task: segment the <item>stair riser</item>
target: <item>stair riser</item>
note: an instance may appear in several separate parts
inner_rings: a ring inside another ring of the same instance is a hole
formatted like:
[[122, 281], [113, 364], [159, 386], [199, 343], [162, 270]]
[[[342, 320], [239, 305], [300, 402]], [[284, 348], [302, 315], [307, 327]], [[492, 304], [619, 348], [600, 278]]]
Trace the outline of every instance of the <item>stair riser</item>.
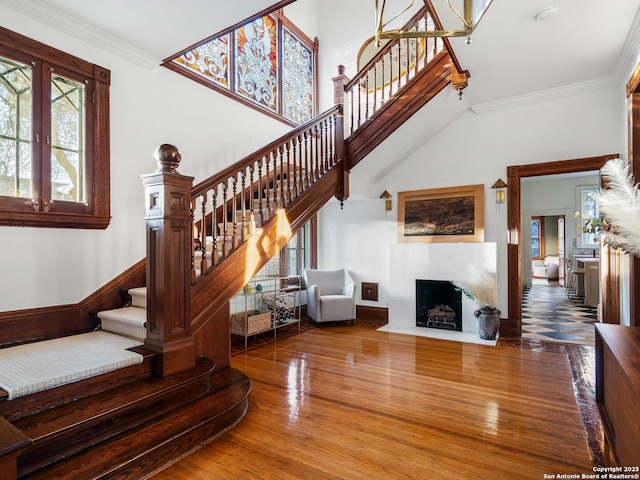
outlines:
[[134, 295], [133, 297], [132, 295], [132, 306], [135, 307], [146, 309], [147, 305], [147, 300], [146, 296], [147, 295], [143, 296]]
[[[115, 411], [111, 411], [102, 415], [76, 425], [72, 425], [65, 429], [41, 439], [33, 439], [33, 445], [18, 458], [18, 472], [20, 477], [52, 463], [77, 453], [91, 446], [165, 415], [170, 412], [200, 398], [208, 393], [210, 389], [209, 376], [205, 376], [192, 383], [184, 384], [162, 394], [148, 397], [132, 403], [123, 405]], [[29, 429], [22, 432], [29, 436]]]
[[136, 459], [96, 478], [96, 480], [105, 480], [114, 478], [147, 478], [153, 474], [158, 472], [175, 462], [175, 460], [211, 441], [232, 428], [244, 418], [248, 408], [248, 400], [244, 401], [208, 422], [199, 425], [174, 437], [167, 441], [163, 442]]
[[152, 474], [172, 463], [177, 459], [228, 430], [238, 423], [246, 414], [250, 389], [250, 380], [235, 369], [225, 369], [211, 375], [211, 393], [193, 402], [152, 421], [83, 450], [76, 455], [57, 462], [32, 473], [23, 478], [31, 480], [50, 480], [54, 478], [64, 478], [68, 480], [106, 479], [131, 479], [148, 478]]
[[128, 294], [131, 296], [132, 306], [140, 308], [146, 309], [147, 305], [147, 292], [146, 287], [139, 287], [128, 290]]

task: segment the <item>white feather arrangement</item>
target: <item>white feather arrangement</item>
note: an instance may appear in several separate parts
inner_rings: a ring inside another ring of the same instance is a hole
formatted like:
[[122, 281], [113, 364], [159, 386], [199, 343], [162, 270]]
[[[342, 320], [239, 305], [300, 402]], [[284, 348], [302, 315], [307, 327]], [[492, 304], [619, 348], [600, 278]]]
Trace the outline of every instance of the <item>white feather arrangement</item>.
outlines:
[[453, 285], [458, 288], [469, 298], [477, 303], [481, 307], [497, 307], [497, 274], [479, 270], [470, 263], [464, 271], [466, 279], [452, 281]]
[[606, 243], [619, 248], [631, 255], [640, 256], [640, 192], [631, 175], [627, 162], [621, 159], [611, 159], [601, 168], [601, 174], [607, 183], [607, 188], [599, 191], [596, 197], [599, 205], [600, 212], [603, 216], [606, 224], [601, 236]]

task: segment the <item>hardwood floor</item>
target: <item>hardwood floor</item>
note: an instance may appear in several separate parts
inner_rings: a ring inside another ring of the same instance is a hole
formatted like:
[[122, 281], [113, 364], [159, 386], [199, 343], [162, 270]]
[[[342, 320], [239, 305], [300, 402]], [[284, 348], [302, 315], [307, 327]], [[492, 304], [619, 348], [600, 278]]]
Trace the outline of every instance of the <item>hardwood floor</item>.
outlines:
[[[246, 373], [253, 381], [248, 413], [238, 426], [154, 476], [154, 480], [199, 479], [397, 479], [401, 478], [468, 479], [543, 479], [545, 474], [588, 474], [599, 460], [592, 458], [590, 443], [601, 446], [601, 431], [588, 433], [583, 424], [593, 422], [599, 430], [599, 419], [584, 418], [585, 410], [579, 408], [573, 384], [572, 367], [566, 347], [557, 343], [546, 349], [537, 342], [502, 340], [494, 347], [379, 332], [367, 326], [325, 325], [232, 356], [232, 366]], [[580, 398], [581, 404], [592, 400]]]

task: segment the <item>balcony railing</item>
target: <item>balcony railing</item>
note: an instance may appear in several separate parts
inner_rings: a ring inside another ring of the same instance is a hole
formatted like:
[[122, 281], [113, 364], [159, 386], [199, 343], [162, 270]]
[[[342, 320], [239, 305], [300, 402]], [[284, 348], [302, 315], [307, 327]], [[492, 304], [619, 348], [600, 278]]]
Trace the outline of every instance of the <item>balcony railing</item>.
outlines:
[[[401, 94], [403, 89], [418, 73], [427, 68], [437, 55], [446, 48], [441, 38], [403, 38], [386, 41], [372, 57], [344, 87], [345, 120], [347, 124], [347, 135], [351, 134], [372, 117], [390, 100]], [[435, 18], [424, 5], [402, 29], [410, 31], [432, 31], [438, 29]], [[368, 51], [376, 51], [372, 41], [362, 52], [364, 57]]]

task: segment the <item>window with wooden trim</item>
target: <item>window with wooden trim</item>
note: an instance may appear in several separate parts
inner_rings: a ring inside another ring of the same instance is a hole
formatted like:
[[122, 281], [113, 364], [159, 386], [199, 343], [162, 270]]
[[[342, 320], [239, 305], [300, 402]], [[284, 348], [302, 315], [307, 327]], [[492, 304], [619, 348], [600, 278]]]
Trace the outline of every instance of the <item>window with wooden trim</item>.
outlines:
[[585, 248], [594, 248], [598, 246], [598, 241], [602, 228], [599, 211], [599, 205], [597, 199], [597, 194], [599, 190], [599, 186], [595, 185], [593, 186], [581, 186], [576, 188], [576, 202], [577, 206], [576, 215], [577, 222], [576, 229], [577, 233], [576, 238], [576, 243], [578, 247]]
[[536, 216], [537, 217], [531, 217], [531, 258], [535, 260], [539, 260], [544, 259], [544, 218]]
[[295, 233], [286, 245], [280, 252], [280, 265], [281, 271], [285, 272], [289, 275], [294, 276], [302, 276], [305, 268], [310, 268], [310, 252], [312, 247], [310, 233], [310, 222], [307, 222]]
[[109, 93], [110, 71], [0, 27], [0, 225], [83, 228], [106, 228], [110, 221], [109, 142]]
[[314, 117], [317, 109], [317, 84], [316, 75], [317, 53], [317, 40], [312, 40], [283, 15], [282, 9], [272, 13], [253, 19], [215, 35], [165, 60], [164, 66], [215, 90], [292, 125], [299, 125]]

